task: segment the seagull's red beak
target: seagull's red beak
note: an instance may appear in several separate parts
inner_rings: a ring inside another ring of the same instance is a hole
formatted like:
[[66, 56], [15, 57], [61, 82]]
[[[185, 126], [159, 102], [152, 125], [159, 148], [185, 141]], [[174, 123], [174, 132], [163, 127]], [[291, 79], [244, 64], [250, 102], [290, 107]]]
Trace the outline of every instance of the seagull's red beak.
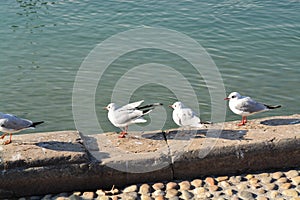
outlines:
[[169, 105], [167, 106], [173, 109], [173, 106], [171, 105]]
[[230, 100], [230, 98], [226, 97], [228, 98], [224, 98], [224, 100]]
[[107, 107], [103, 107], [104, 110], [108, 110], [108, 108]]

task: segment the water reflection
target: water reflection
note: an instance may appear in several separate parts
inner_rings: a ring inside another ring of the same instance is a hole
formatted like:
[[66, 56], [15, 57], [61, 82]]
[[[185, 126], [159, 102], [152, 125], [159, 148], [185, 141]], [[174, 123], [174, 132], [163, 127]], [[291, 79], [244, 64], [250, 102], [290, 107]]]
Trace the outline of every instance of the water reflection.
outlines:
[[[15, 37], [17, 37], [20, 43], [24, 43], [23, 44], [24, 49], [29, 49], [29, 55], [22, 55], [27, 58], [30, 64], [26, 66], [32, 70], [40, 69], [40, 65], [38, 62], [40, 55], [38, 50], [40, 46], [38, 38], [41, 38], [41, 33], [42, 35], [47, 24], [47, 19], [50, 14], [49, 6], [56, 3], [54, 1], [36, 0], [16, 0], [16, 4], [14, 4], [16, 8], [16, 20], [13, 21], [11, 27], [12, 31], [15, 33]], [[26, 68], [23, 64], [18, 66], [19, 69]]]
[[49, 9], [49, 5], [56, 3], [42, 0], [16, 0], [16, 1], [21, 9], [16, 13], [18, 15], [25, 21], [25, 25], [12, 25], [13, 30], [16, 31], [16, 28], [21, 27], [19, 26], [26, 28], [24, 29], [28, 29], [30, 33], [33, 33], [35, 29], [37, 29], [42, 32], [42, 28], [46, 26], [45, 25], [41, 19], [43, 16], [49, 14], [48, 7]]

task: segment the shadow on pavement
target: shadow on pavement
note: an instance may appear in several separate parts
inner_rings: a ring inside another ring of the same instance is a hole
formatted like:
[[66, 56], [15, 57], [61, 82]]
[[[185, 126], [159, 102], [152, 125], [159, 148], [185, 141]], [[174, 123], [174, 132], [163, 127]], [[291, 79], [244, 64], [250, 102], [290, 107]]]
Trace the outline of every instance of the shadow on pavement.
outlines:
[[173, 130], [165, 132], [164, 131], [156, 133], [157, 134], [143, 134], [142, 137], [144, 138], [156, 140], [188, 140], [194, 138], [218, 138], [230, 140], [248, 140], [250, 139], [245, 139], [244, 137], [248, 131], [246, 130], [221, 130], [213, 129], [187, 130], [179, 129], [177, 130]]
[[263, 121], [260, 122], [260, 124], [271, 126], [287, 125], [291, 125], [298, 124], [300, 123], [300, 119], [299, 118], [285, 119], [280, 118], [278, 119], [271, 119]]

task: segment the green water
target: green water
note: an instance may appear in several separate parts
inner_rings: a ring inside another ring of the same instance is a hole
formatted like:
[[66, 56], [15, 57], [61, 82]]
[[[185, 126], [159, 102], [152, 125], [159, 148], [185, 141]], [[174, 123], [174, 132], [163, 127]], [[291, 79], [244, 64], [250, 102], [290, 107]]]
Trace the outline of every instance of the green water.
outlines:
[[[233, 91], [238, 91], [242, 94], [251, 96], [255, 99], [265, 103], [283, 105], [280, 109], [254, 116], [259, 117], [274, 115], [287, 115], [299, 112], [300, 44], [300, 2], [295, 0], [287, 1], [233, 1], [199, 1], [191, 0], [174, 2], [170, 0], [154, 1], [75, 1], [11, 0], [5, 0], [0, 2], [0, 36], [1, 40], [0, 57], [0, 80], [1, 84], [0, 107], [1, 112], [10, 113], [33, 120], [43, 120], [47, 123], [40, 126], [36, 131], [47, 131], [75, 129], [72, 111], [72, 94], [74, 81], [78, 70], [82, 62], [96, 45], [114, 35], [131, 29], [145, 27], [153, 27], [164, 28], [177, 31], [191, 37], [206, 49], [218, 68], [222, 76], [227, 94]], [[102, 107], [110, 103], [112, 91], [116, 80], [132, 67], [142, 64], [155, 62], [170, 66], [181, 70], [182, 74], [190, 81], [194, 88], [200, 88], [194, 91], [197, 96], [202, 119], [210, 120], [211, 106], [209, 92], [202, 77], [195, 73], [187, 61], [164, 51], [150, 49], [127, 53], [113, 62], [98, 86], [95, 94], [96, 110], [99, 122], [104, 131], [118, 130], [110, 124]], [[154, 84], [142, 85], [132, 95], [130, 99], [135, 100], [145, 99], [147, 103], [158, 101], [166, 105], [171, 104], [175, 101], [174, 96], [168, 88]], [[176, 127], [171, 118], [171, 110], [166, 108], [167, 118], [163, 128], [172, 128]], [[236, 120], [241, 118], [228, 111], [226, 120]], [[117, 103], [125, 103], [123, 99], [119, 99]], [[186, 97], [190, 95], [187, 90]]]

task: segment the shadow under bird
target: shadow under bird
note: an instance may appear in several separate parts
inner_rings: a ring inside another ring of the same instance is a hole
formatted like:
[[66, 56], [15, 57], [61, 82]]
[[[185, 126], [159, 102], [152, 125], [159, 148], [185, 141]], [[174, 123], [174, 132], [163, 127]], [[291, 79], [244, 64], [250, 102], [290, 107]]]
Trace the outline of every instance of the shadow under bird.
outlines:
[[223, 100], [229, 100], [229, 107], [231, 111], [238, 115], [241, 115], [242, 117], [241, 123], [238, 124], [238, 126], [241, 126], [246, 124], [247, 122], [247, 116], [249, 116], [258, 113], [274, 109], [279, 108], [282, 106], [280, 105], [269, 105], [257, 102], [249, 97], [240, 95], [238, 92], [231, 92], [228, 97]]
[[41, 121], [37, 122], [33, 122], [27, 119], [20, 118], [11, 114], [5, 114], [0, 112], [0, 131], [4, 133], [0, 136], [1, 139], [4, 139], [5, 136], [9, 134], [10, 136], [9, 140], [6, 140], [4, 143], [5, 145], [11, 143], [12, 139], [12, 134], [26, 129], [33, 129], [38, 125], [45, 122]]
[[150, 113], [155, 107], [163, 105], [162, 103], [155, 103], [142, 106], [140, 105], [145, 101], [143, 100], [135, 102], [119, 107], [114, 103], [111, 103], [105, 107], [103, 108], [107, 110], [108, 110], [108, 118], [111, 123], [115, 126], [121, 129], [122, 131], [119, 136], [119, 138], [124, 138], [127, 133], [129, 125], [139, 123], [144, 123], [148, 121], [143, 118], [143, 116]]
[[183, 103], [178, 101], [179, 102], [176, 102], [171, 105], [169, 105], [170, 108], [174, 108], [173, 109], [172, 117], [174, 122], [179, 126], [186, 127], [184, 126], [190, 127], [201, 128], [205, 125], [202, 124], [211, 124], [211, 122], [202, 122], [198, 116], [196, 116], [195, 112], [190, 108], [186, 107]]

